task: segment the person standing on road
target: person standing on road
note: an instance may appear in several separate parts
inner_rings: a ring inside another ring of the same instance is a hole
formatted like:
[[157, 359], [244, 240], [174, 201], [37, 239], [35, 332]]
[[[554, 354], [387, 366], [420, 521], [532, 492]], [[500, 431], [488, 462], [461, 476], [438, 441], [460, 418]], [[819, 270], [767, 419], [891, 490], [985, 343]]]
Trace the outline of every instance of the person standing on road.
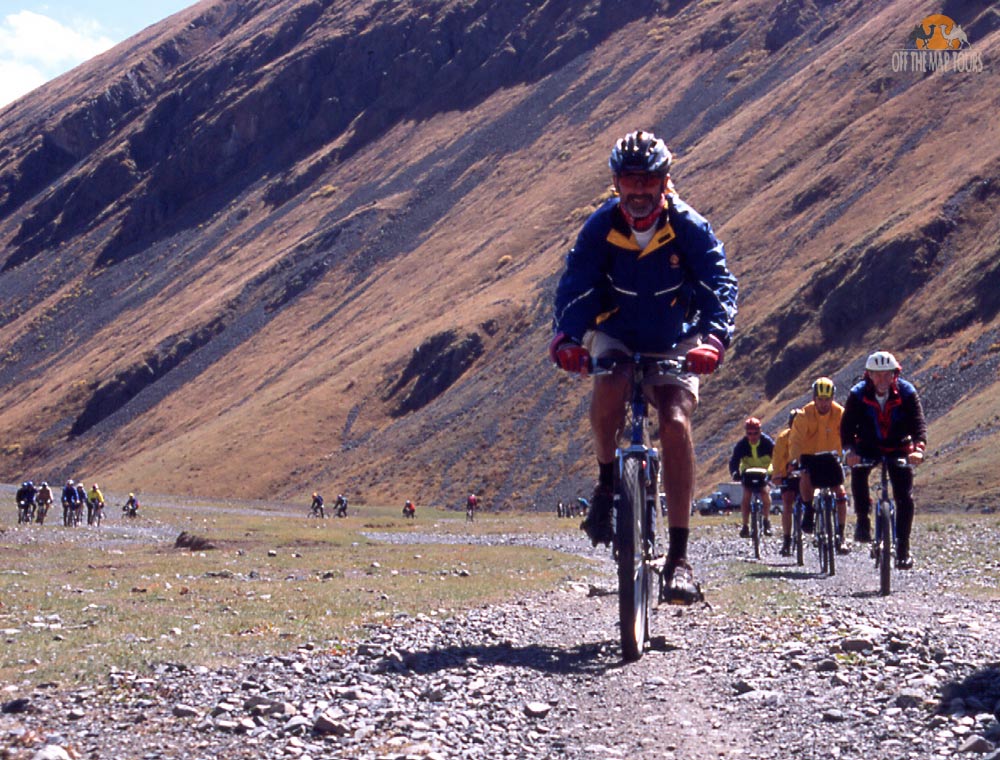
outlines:
[[[566, 259], [565, 269], [556, 289], [550, 357], [562, 370], [587, 375], [592, 359], [640, 353], [685, 359], [689, 372], [679, 377], [667, 374], [646, 378], [646, 391], [657, 409], [668, 507], [668, 552], [664, 575], [665, 588], [676, 601], [690, 603], [702, 598], [687, 558], [690, 510], [694, 489], [694, 453], [690, 421], [698, 402], [699, 374], [710, 374], [720, 365], [732, 335], [737, 306], [737, 281], [727, 268], [724, 248], [707, 221], [677, 196], [669, 174], [672, 156], [666, 144], [653, 133], [639, 130], [625, 135], [614, 144], [608, 161], [616, 194], [587, 219]], [[590, 416], [599, 474], [583, 528], [595, 546], [612, 539], [611, 516], [616, 435], [623, 422], [624, 407], [631, 386], [628, 374], [619, 372], [594, 377]]]
[[[926, 424], [919, 396], [914, 386], [900, 377], [901, 366], [892, 353], [877, 350], [866, 359], [864, 379], [850, 389], [841, 423], [841, 437], [847, 450], [846, 463], [854, 468], [861, 460], [874, 461], [883, 456], [889, 456], [888, 472], [896, 505], [897, 539], [896, 567], [905, 570], [912, 568], [913, 562], [910, 550], [910, 540], [914, 511], [912, 469], [895, 464], [894, 459], [906, 459], [909, 465], [918, 466], [923, 460], [927, 441]], [[871, 542], [871, 499], [869, 485], [870, 466], [852, 470], [852, 488], [856, 517], [855, 540], [864, 543]]]
[[[771, 473], [774, 442], [770, 436], [762, 433], [761, 422], [757, 417], [750, 417], [745, 422], [745, 435], [735, 446], [729, 462], [730, 473], [734, 481], [742, 481], [743, 472], [750, 468], [761, 468]], [[741, 538], [749, 538], [749, 519], [751, 496], [751, 489], [743, 484], [741, 508], [742, 518], [742, 526], [739, 534]], [[763, 487], [760, 492], [764, 510], [763, 527], [765, 536], [772, 534], [769, 517], [771, 510], [771, 500], [768, 487]]]

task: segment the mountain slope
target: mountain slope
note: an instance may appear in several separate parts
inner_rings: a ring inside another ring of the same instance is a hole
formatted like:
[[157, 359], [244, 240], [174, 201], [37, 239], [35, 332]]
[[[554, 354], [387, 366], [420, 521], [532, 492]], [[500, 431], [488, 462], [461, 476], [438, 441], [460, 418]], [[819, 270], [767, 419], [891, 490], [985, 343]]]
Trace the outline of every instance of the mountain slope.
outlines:
[[[998, 495], [1000, 485], [971, 482], [951, 461], [998, 437], [996, 421], [973, 435], [955, 413], [974, 397], [988, 420], [996, 375], [1000, 157], [995, 74], [892, 72], [892, 51], [905, 46], [907, 30], [939, 8], [784, 0], [777, 10], [762, 2], [615, 3], [571, 1], [538, 4], [325, 2], [207, 2], [158, 25], [0, 112], [0, 241], [4, 242], [0, 319], [0, 477], [97, 477], [114, 487], [213, 495], [298, 497], [318, 487], [372, 500], [453, 501], [474, 488], [498, 504], [548, 503], [585, 485], [593, 469], [586, 423], [586, 385], [552, 370], [545, 359], [552, 286], [579, 225], [606, 190], [606, 151], [619, 133], [643, 124], [667, 136], [678, 156], [675, 178], [681, 194], [710, 218], [724, 241], [741, 289], [737, 339], [722, 372], [707, 381], [696, 425], [703, 486], [719, 475], [745, 415], [759, 413], [774, 430], [817, 373], [835, 375], [843, 391], [875, 344], [895, 349], [926, 395], [933, 448], [954, 453], [931, 460], [927, 499], [963, 504]], [[985, 2], [950, 9], [987, 63], [1000, 57], [1000, 15]]]

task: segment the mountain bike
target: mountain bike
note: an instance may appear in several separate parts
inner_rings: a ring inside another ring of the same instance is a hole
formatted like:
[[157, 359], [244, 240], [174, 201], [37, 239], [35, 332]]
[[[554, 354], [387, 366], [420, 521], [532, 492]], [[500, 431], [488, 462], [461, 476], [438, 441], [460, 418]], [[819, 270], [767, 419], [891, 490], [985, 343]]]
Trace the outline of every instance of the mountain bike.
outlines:
[[844, 483], [844, 473], [839, 456], [839, 452], [821, 452], [816, 454], [802, 456], [802, 466], [808, 470], [815, 493], [813, 503], [816, 517], [815, 528], [815, 539], [819, 554], [821, 572], [836, 575], [836, 540], [839, 530], [836, 497], [836, 489]]
[[25, 499], [18, 500], [18, 524], [27, 524], [31, 522], [34, 512], [34, 504]]
[[39, 502], [36, 517], [37, 524], [42, 525], [52, 504], [51, 498], [50, 500]]
[[902, 468], [913, 468], [905, 457], [896, 458], [884, 455], [877, 460], [863, 460], [853, 467], [852, 477], [859, 476], [858, 470], [865, 470], [865, 478], [871, 467], [881, 464], [881, 476], [875, 508], [874, 534], [871, 549], [871, 555], [879, 575], [880, 587], [880, 596], [888, 596], [891, 592], [891, 573], [893, 558], [896, 554], [897, 538], [895, 504], [889, 495], [889, 482], [888, 469], [890, 465]]
[[802, 524], [804, 509], [799, 490], [799, 480], [802, 472], [800, 468], [792, 472], [784, 479], [782, 487], [792, 489], [795, 495], [795, 499], [791, 508], [792, 520], [792, 531], [791, 536], [797, 566], [804, 566], [804, 548]]
[[660, 467], [660, 454], [649, 442], [648, 404], [643, 388], [644, 378], [666, 374], [681, 375], [687, 370], [684, 361], [636, 354], [629, 357], [616, 356], [604, 357], [594, 362], [591, 371], [595, 375], [629, 372], [632, 386], [621, 431], [621, 438], [615, 453], [614, 491], [612, 519], [612, 555], [617, 564], [620, 636], [623, 660], [636, 661], [641, 657], [649, 640], [649, 610], [654, 573], [659, 576], [659, 586], [663, 584], [662, 570], [666, 559], [657, 551], [656, 516], [658, 509], [658, 478]]
[[762, 489], [766, 486], [768, 479], [768, 473], [766, 469], [760, 468], [747, 468], [742, 475], [743, 486], [751, 490], [750, 511], [750, 533], [755, 559], [761, 559], [761, 542], [763, 533], [764, 507], [761, 495]]
[[797, 494], [793, 508], [793, 517], [792, 538], [796, 560], [796, 564], [800, 567], [804, 565], [804, 544], [802, 526], [804, 507], [800, 497]]

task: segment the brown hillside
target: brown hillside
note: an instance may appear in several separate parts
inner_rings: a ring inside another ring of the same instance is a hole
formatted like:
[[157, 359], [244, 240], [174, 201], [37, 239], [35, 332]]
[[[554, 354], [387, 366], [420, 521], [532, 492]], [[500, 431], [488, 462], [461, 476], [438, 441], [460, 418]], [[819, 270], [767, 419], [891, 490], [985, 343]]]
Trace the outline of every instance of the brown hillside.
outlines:
[[[372, 501], [453, 502], [474, 488], [493, 504], [550, 504], [584, 489], [594, 471], [586, 421], [587, 385], [553, 370], [545, 359], [553, 284], [578, 227], [609, 184], [605, 158], [615, 136], [641, 125], [665, 135], [678, 156], [674, 177], [681, 194], [713, 221], [741, 283], [738, 336], [722, 371], [706, 383], [696, 423], [703, 490], [720, 476], [743, 417], [756, 412], [774, 432], [818, 372], [836, 377], [842, 397], [874, 345], [894, 349], [926, 398], [933, 454], [920, 476], [922, 500], [943, 505], [993, 504], [1000, 495], [1000, 401], [995, 401], [1000, 348], [1000, 86], [1000, 13], [988, 3], [761, 1], [491, 3], [477, 0], [410, 3], [204, 0], [0, 111], [0, 479], [86, 477], [113, 489], [300, 499], [316, 488]], [[984, 71], [893, 72], [892, 60], [924, 15], [948, 13], [965, 29]]]

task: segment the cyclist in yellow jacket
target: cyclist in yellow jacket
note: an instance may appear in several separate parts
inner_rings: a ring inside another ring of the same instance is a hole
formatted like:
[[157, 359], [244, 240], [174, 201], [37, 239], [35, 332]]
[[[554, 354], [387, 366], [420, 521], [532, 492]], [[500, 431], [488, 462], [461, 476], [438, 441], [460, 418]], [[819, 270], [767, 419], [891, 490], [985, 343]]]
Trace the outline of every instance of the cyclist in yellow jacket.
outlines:
[[795, 499], [799, 489], [799, 478], [794, 476], [790, 475], [790, 451], [789, 447], [791, 427], [797, 415], [801, 414], [803, 410], [796, 408], [791, 410], [789, 416], [788, 427], [781, 431], [775, 439], [774, 451], [772, 459], [772, 480], [774, 484], [780, 486], [782, 502], [782, 522], [783, 542], [781, 552], [782, 556], [791, 556], [791, 537], [792, 519]]
[[[814, 530], [813, 491], [812, 479], [808, 470], [808, 459], [810, 455], [826, 452], [842, 452], [840, 426], [844, 408], [834, 400], [835, 386], [833, 380], [827, 377], [820, 377], [812, 385], [813, 401], [805, 406], [802, 414], [797, 415], [792, 425], [789, 440], [789, 457], [794, 462], [798, 462], [803, 466], [800, 482], [800, 494], [804, 507], [802, 531], [809, 534]], [[842, 480], [836, 491], [839, 520], [837, 540], [837, 552], [843, 554], [849, 550], [843, 538], [847, 511], [846, 492]]]
[[[745, 422], [745, 435], [735, 446], [729, 464], [731, 474], [733, 481], [742, 481], [743, 472], [750, 468], [764, 469], [770, 474], [772, 470], [772, 459], [774, 443], [770, 436], [762, 433], [761, 422], [757, 417], [750, 417]], [[750, 534], [748, 525], [750, 512], [751, 490], [744, 484], [741, 504], [742, 524], [740, 538], [748, 538]], [[761, 491], [761, 498], [763, 505], [763, 530], [765, 535], [771, 535], [771, 528], [769, 518], [771, 507], [769, 489], [765, 486]]]

